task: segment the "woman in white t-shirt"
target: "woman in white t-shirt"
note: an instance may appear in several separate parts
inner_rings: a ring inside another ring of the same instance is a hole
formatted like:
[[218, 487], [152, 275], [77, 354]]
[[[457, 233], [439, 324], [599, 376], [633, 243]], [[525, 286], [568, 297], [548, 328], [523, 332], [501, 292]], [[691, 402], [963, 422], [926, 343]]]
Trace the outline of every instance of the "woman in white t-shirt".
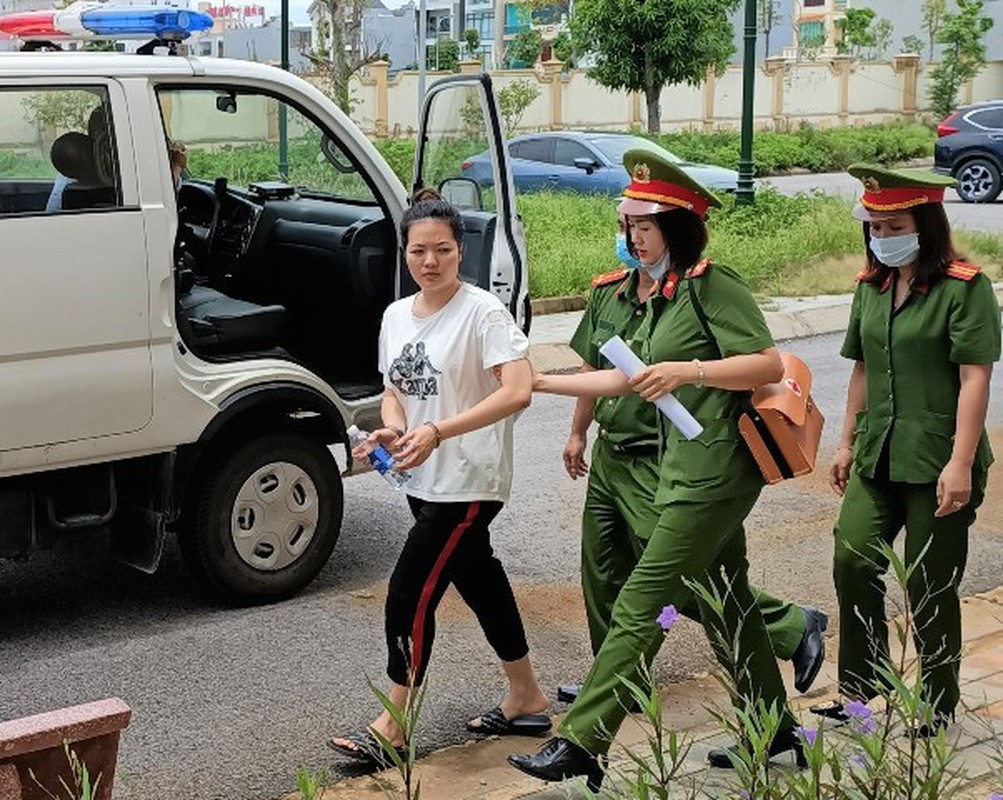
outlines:
[[[508, 498], [512, 475], [512, 415], [531, 404], [532, 371], [527, 359], [528, 341], [496, 296], [460, 281], [463, 222], [455, 208], [436, 198], [417, 201], [400, 222], [407, 266], [420, 291], [391, 305], [384, 314], [379, 345], [380, 370], [386, 382], [381, 411], [384, 427], [370, 434], [368, 447], [378, 442], [394, 451], [399, 469], [412, 472], [405, 489], [415, 521], [390, 579], [385, 614], [391, 702], [403, 709], [410, 687], [422, 684], [433, 641], [435, 609], [450, 582], [476, 615], [509, 680], [509, 692], [499, 706], [468, 722], [468, 730], [487, 734], [542, 733], [551, 727], [547, 702], [531, 666], [524, 629], [508, 578], [490, 546], [489, 525]], [[329, 746], [353, 757], [382, 765], [387, 763], [374, 731], [396, 747], [403, 745], [403, 733], [386, 710], [365, 730], [330, 739]], [[354, 454], [365, 458], [367, 444]]]

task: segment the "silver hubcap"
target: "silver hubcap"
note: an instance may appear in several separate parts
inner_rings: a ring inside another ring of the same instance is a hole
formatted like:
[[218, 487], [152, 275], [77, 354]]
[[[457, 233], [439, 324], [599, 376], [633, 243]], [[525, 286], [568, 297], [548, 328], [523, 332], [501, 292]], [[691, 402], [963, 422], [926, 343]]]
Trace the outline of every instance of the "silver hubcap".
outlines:
[[972, 165], [963, 170], [959, 178], [960, 187], [966, 196], [975, 199], [980, 199], [988, 195], [994, 185], [993, 177], [988, 168], [982, 165]]
[[292, 564], [305, 552], [316, 532], [319, 516], [319, 501], [316, 486], [307, 473], [297, 465], [287, 462], [273, 462], [259, 469], [246, 480], [237, 495], [231, 518], [231, 534], [236, 549], [242, 560], [255, 569], [275, 572]]

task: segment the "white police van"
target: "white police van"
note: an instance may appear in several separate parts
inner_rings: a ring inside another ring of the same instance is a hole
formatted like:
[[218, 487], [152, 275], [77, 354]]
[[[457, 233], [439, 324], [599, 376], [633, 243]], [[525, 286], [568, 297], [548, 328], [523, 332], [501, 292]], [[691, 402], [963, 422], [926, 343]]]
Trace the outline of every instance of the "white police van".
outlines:
[[[408, 203], [405, 188], [359, 129], [317, 87], [281, 70], [250, 62], [175, 56], [53, 52], [0, 53], [0, 557], [19, 556], [85, 529], [107, 529], [112, 553], [142, 571], [156, 570], [167, 533], [175, 532], [188, 565], [231, 602], [262, 602], [288, 597], [310, 583], [336, 547], [342, 518], [342, 481], [329, 446], [345, 444], [348, 425], [378, 426], [381, 377], [377, 370], [377, 339], [382, 311], [395, 299], [416, 290], [401, 260], [397, 224]], [[431, 86], [423, 111], [413, 187], [436, 186], [465, 209], [464, 277], [501, 297], [521, 324], [529, 325], [525, 248], [499, 115], [489, 76], [462, 74]], [[495, 159], [493, 188], [487, 193], [461, 177], [463, 159], [486, 148]], [[179, 189], [173, 182], [168, 147], [184, 142], [189, 160]]]

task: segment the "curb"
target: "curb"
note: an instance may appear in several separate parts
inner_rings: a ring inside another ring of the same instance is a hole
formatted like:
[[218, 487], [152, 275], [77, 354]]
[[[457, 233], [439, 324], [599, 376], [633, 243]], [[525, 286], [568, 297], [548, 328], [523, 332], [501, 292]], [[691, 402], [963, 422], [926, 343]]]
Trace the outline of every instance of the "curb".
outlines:
[[580, 295], [561, 296], [531, 299], [531, 311], [534, 317], [550, 314], [584, 310], [586, 303], [586, 295]]
[[[782, 298], [770, 298], [764, 309], [764, 315], [774, 340], [780, 343], [787, 341], [845, 331], [849, 318], [852, 295]], [[564, 373], [577, 371], [584, 362], [565, 342], [548, 341], [530, 345], [530, 359], [536, 371], [546, 373]], [[998, 302], [1003, 309], [1003, 282], [993, 283]], [[584, 298], [567, 297], [547, 299], [556, 301], [556, 305], [578, 300], [584, 305]], [[577, 313], [576, 309], [562, 313]]]

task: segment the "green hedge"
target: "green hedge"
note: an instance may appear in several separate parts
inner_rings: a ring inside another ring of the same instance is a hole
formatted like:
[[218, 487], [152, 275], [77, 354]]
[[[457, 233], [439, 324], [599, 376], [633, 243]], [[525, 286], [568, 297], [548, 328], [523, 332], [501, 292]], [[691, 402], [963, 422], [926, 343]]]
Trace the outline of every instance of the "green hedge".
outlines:
[[[893, 123], [856, 128], [839, 128], [820, 130], [805, 124], [790, 133], [756, 132], [754, 143], [754, 159], [757, 176], [764, 176], [799, 170], [814, 172], [842, 171], [854, 162], [876, 162], [884, 164], [894, 164], [916, 159], [932, 157], [936, 134], [929, 128], [916, 124]], [[691, 132], [647, 136], [685, 160], [737, 168], [740, 149], [740, 135], [736, 132], [722, 132], [710, 133]], [[375, 145], [405, 185], [409, 186], [414, 159], [415, 141], [408, 139], [376, 140]]]
[[[916, 124], [893, 123], [855, 128], [839, 128], [820, 130], [805, 124], [791, 133], [757, 132], [754, 139], [754, 159], [757, 175], [764, 176], [800, 169], [816, 172], [840, 171], [857, 162], [899, 163], [915, 159], [932, 157], [936, 134], [929, 128]], [[648, 137], [685, 160], [737, 168], [740, 150], [740, 135], [736, 132], [698, 133], [693, 132], [658, 135]]]

